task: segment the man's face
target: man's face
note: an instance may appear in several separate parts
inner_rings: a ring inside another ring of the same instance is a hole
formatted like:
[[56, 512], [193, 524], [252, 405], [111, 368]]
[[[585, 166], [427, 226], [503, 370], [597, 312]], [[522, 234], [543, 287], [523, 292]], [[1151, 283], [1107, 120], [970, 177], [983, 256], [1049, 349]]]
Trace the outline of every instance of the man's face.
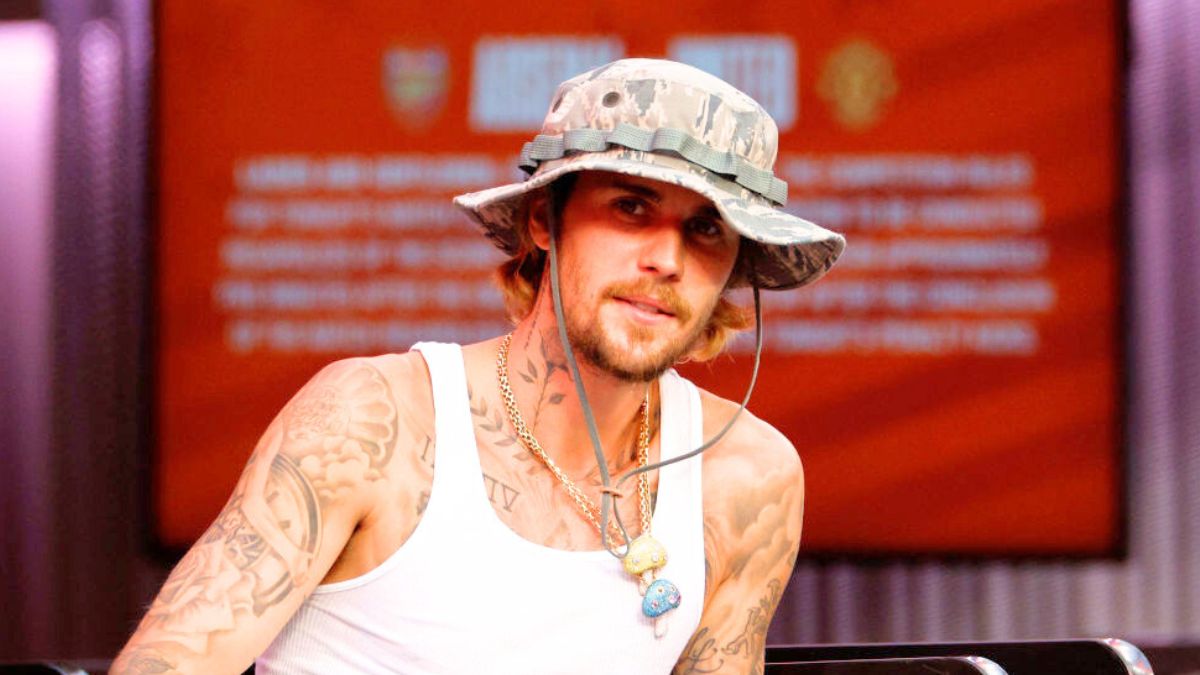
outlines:
[[723, 221], [710, 200], [681, 186], [616, 173], [588, 171], [581, 173], [563, 210], [560, 244], [560, 270], [568, 336], [575, 348], [592, 364], [627, 381], [651, 381], [683, 357], [707, 323], [738, 257], [739, 237]]

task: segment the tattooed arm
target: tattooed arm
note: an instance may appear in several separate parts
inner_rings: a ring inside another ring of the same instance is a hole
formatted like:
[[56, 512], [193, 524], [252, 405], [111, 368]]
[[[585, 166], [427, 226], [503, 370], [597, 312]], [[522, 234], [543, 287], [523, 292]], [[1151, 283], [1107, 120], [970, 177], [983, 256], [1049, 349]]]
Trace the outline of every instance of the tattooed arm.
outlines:
[[[706, 600], [700, 624], [675, 667], [676, 675], [699, 673], [763, 673], [766, 632], [794, 566], [800, 537], [804, 491], [802, 467], [795, 450], [784, 437], [767, 424], [748, 415], [737, 426], [729, 439], [713, 448], [714, 456], [705, 462], [705, 528]], [[723, 422], [727, 415], [716, 416]]]
[[114, 663], [111, 673], [240, 672], [265, 648], [337, 559], [352, 532], [370, 509], [385, 467], [397, 442], [397, 407], [388, 383], [373, 360], [357, 359], [332, 363], [308, 382], [268, 427], [251, 456], [226, 506], [174, 569], [136, 631]]

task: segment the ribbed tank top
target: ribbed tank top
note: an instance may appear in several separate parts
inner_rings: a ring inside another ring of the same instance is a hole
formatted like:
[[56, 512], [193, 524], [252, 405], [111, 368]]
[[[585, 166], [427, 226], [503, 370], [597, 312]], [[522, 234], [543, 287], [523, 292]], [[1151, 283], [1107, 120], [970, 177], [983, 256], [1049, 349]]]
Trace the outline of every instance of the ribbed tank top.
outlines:
[[[700, 459], [684, 461], [661, 469], [652, 532], [665, 545], [670, 561], [659, 574], [680, 588], [683, 604], [670, 613], [667, 635], [655, 639], [652, 621], [643, 616], [637, 586], [615, 557], [604, 551], [567, 551], [544, 546], [520, 537], [498, 518], [487, 496], [473, 430], [461, 349], [457, 345], [422, 343], [413, 347], [424, 356], [431, 376], [435, 419], [435, 469], [427, 507], [410, 538], [378, 567], [359, 577], [317, 587], [255, 664], [259, 674], [408, 673], [596, 673], [669, 673], [699, 623], [704, 595], [704, 563]], [[694, 386], [671, 370], [661, 378], [661, 454], [665, 459], [687, 452], [703, 442], [700, 398]]]

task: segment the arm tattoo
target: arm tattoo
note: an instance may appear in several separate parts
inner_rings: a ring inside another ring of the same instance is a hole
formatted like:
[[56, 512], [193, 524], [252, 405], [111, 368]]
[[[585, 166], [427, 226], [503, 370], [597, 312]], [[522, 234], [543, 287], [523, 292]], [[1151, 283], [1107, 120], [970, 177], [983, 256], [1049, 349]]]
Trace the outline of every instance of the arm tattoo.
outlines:
[[770, 622], [781, 599], [786, 581], [795, 563], [801, 525], [799, 484], [794, 473], [782, 472], [762, 480], [752, 498], [741, 492], [718, 509], [707, 512], [704, 523], [706, 600], [700, 629], [696, 632], [676, 667], [676, 674], [725, 672], [729, 671], [762, 673], [764, 669], [765, 643]]
[[391, 457], [397, 437], [397, 409], [384, 376], [374, 367], [364, 364], [330, 374], [329, 380], [310, 383], [284, 410], [283, 417], [287, 442], [282, 451], [296, 463], [311, 483], [324, 503], [338, 495], [340, 491], [350, 491], [358, 480], [376, 480], [381, 478], [380, 470]]
[[434, 467], [433, 446], [433, 440], [429, 435], [425, 435], [423, 442], [422, 449], [419, 457], [421, 462], [432, 468]]
[[113, 672], [156, 673], [173, 668], [165, 653], [209, 654], [212, 638], [235, 629], [243, 617], [259, 617], [289, 597], [296, 588], [311, 579], [322, 536], [322, 508], [341, 500], [361, 483], [381, 479], [381, 469], [393, 453], [397, 432], [397, 408], [384, 375], [366, 361], [353, 361], [325, 370], [301, 390], [267, 431], [246, 468], [230, 500], [207, 531], [175, 567], [145, 617], [134, 640], [114, 665]]
[[704, 626], [692, 637], [676, 667], [675, 674], [680, 675], [691, 675], [697, 673], [711, 673], [719, 671], [726, 661], [721, 656], [716, 644], [716, 640], [709, 635], [710, 629]]
[[265, 497], [250, 495], [248, 490], [239, 490], [206, 533], [174, 569], [143, 622], [153, 635], [169, 639], [197, 653], [207, 653], [210, 636], [234, 629], [240, 615], [260, 616], [289, 595], [297, 583], [305, 581], [320, 541], [320, 512], [315, 492], [299, 470], [286, 456], [278, 455], [272, 460], [264, 486]]
[[757, 606], [748, 609], [744, 628], [736, 637], [722, 648], [722, 652], [729, 655], [755, 655], [760, 656], [765, 644], [765, 639], [771, 618], [778, 603], [782, 596], [783, 585], [779, 579], [772, 579], [768, 584], [767, 593], [759, 599]]
[[155, 675], [171, 672], [176, 666], [163, 657], [153, 649], [148, 647], [139, 647], [124, 654], [113, 663], [110, 669], [112, 673], [128, 673], [132, 675]]

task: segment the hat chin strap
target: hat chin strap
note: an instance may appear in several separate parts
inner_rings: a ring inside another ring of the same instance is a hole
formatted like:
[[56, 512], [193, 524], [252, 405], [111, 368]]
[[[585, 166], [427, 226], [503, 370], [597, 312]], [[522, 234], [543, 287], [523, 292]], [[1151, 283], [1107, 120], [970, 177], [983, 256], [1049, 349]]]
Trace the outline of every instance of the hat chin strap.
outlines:
[[763, 343], [760, 289], [753, 285], [755, 324], [755, 349], [752, 373], [746, 392], [738, 408], [722, 428], [711, 438], [693, 450], [670, 459], [634, 469], [619, 477], [614, 488], [608, 469], [593, 412], [588, 400], [575, 356], [567, 334], [565, 318], [561, 297], [557, 251], [559, 200], [559, 191], [552, 189], [547, 205], [550, 238], [549, 251], [551, 293], [558, 333], [584, 415], [587, 428], [602, 482], [600, 532], [607, 532], [610, 513], [614, 514], [616, 523], [623, 539], [623, 550], [618, 550], [609, 543], [609, 538], [602, 537], [606, 550], [616, 558], [623, 558], [629, 549], [630, 539], [618, 509], [613, 508], [613, 491], [619, 490], [626, 481], [640, 474], [697, 456], [720, 441], [732, 427], [747, 405], [757, 381]]

